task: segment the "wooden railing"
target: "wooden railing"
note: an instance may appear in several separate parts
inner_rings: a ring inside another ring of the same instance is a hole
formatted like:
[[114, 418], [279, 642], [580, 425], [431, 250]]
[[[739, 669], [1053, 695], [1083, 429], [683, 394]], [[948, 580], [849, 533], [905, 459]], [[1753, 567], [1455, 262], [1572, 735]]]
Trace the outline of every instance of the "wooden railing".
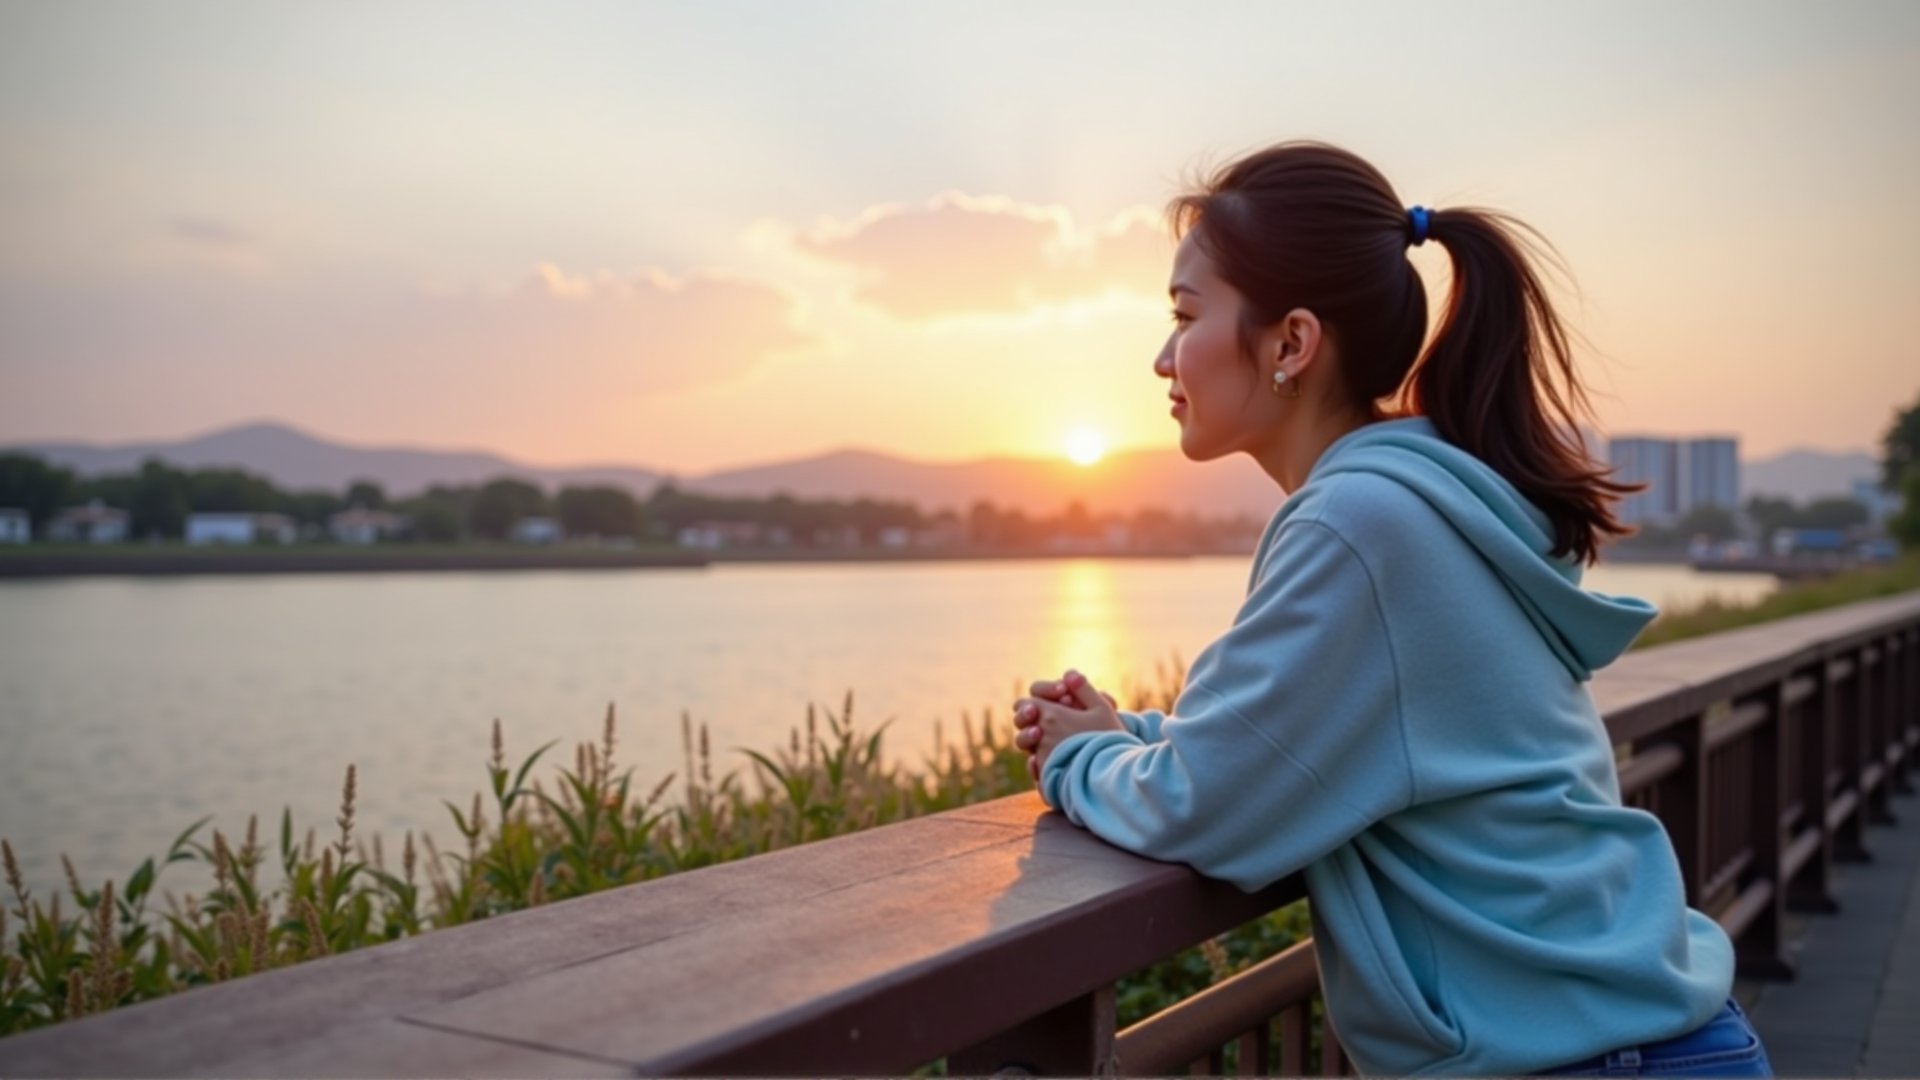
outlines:
[[[1057, 1074], [1219, 1072], [1230, 1056], [1239, 1073], [1343, 1073], [1347, 1063], [1314, 1003], [1319, 982], [1310, 943], [1303, 943], [1123, 1032], [1114, 1030], [1115, 980], [1304, 895], [1297, 877], [1250, 895], [1177, 866], [1131, 857], [1068, 825], [1029, 794], [501, 917], [242, 979], [0, 1041], [0, 1075], [418, 1075], [899, 1074], [945, 1056], [952, 1072]], [[1786, 906], [1834, 910], [1828, 886], [1832, 862], [1866, 857], [1865, 823], [1886, 818], [1888, 791], [1907, 788], [1920, 739], [1920, 594], [1909, 594], [1631, 654], [1596, 678], [1592, 689], [1623, 756], [1621, 783], [1628, 800], [1661, 816], [1673, 837], [1690, 899], [1735, 936], [1743, 969], [1767, 977], [1791, 973], [1782, 949]]]

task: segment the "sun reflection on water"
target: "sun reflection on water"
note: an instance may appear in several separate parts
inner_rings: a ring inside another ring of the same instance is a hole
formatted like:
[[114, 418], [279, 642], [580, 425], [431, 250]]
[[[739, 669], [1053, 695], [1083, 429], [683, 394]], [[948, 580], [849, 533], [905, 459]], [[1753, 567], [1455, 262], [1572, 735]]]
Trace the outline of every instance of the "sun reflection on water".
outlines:
[[1118, 694], [1114, 681], [1122, 675], [1126, 658], [1132, 654], [1132, 644], [1125, 631], [1125, 613], [1120, 610], [1112, 562], [1076, 560], [1066, 565], [1058, 576], [1048, 612], [1049, 631], [1045, 654], [1050, 666], [1044, 677], [1056, 677], [1070, 667], [1083, 672], [1096, 687]]

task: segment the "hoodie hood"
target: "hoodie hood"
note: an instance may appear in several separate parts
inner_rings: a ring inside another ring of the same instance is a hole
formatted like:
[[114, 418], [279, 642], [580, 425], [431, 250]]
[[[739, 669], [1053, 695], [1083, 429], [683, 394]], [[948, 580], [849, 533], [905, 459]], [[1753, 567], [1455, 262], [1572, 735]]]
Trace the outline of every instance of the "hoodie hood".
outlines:
[[1658, 612], [1652, 604], [1635, 597], [1612, 597], [1581, 588], [1581, 567], [1571, 557], [1551, 558], [1552, 535], [1548, 519], [1490, 466], [1440, 438], [1429, 419], [1415, 417], [1370, 424], [1333, 442], [1310, 471], [1308, 482], [1349, 472], [1363, 472], [1391, 479], [1420, 495], [1492, 567], [1554, 653], [1577, 679], [1587, 681], [1594, 671], [1617, 659]]

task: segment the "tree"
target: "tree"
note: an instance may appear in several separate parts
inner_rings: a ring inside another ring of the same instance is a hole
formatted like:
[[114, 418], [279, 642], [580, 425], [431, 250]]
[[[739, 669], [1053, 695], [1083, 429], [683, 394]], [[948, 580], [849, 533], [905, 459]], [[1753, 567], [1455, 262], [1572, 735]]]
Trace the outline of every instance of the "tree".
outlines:
[[543, 491], [532, 483], [510, 478], [498, 478], [482, 486], [475, 496], [469, 511], [468, 523], [473, 534], [490, 539], [505, 539], [515, 523], [526, 517], [543, 516], [548, 512], [548, 499]]
[[408, 519], [410, 539], [434, 543], [454, 543], [465, 538], [470, 508], [476, 496], [475, 488], [434, 485], [421, 494], [394, 504], [393, 508]]
[[674, 483], [668, 481], [660, 484], [650, 496], [646, 506], [646, 511], [650, 519], [660, 525], [668, 535], [677, 535], [678, 531], [702, 516], [704, 501], [699, 496], [681, 491]]
[[1099, 526], [1081, 500], [1071, 500], [1058, 521], [1058, 528], [1065, 535], [1078, 539], [1086, 539], [1097, 536]]
[[75, 486], [74, 475], [67, 470], [53, 465], [36, 456], [16, 453], [0, 454], [0, 506], [27, 510], [33, 532], [38, 534], [59, 509], [67, 503]]
[[920, 514], [912, 504], [858, 497], [846, 508], [843, 523], [854, 528], [863, 544], [877, 543], [880, 533], [889, 528], [919, 528], [922, 523]]
[[369, 510], [381, 510], [387, 506], [387, 498], [382, 486], [377, 482], [363, 479], [352, 482], [345, 495], [344, 500], [349, 507], [357, 507]]
[[1002, 541], [1002, 519], [998, 508], [990, 500], [977, 500], [969, 509], [967, 517], [967, 534], [969, 542], [976, 546], [992, 546]]
[[138, 473], [121, 473], [95, 476], [77, 480], [69, 495], [68, 505], [82, 505], [97, 501], [108, 507], [127, 509], [132, 505], [134, 492], [138, 482]]
[[1903, 499], [1903, 508], [1887, 522], [1890, 533], [1908, 550], [1920, 550], [1920, 464], [1907, 467], [1900, 489]]
[[1813, 529], [1845, 529], [1866, 524], [1870, 516], [1869, 508], [1850, 496], [1836, 496], [1817, 499], [1802, 510], [1796, 523], [1799, 527]]
[[1899, 412], [1883, 438], [1882, 486], [1886, 491], [1904, 490], [1905, 479], [1909, 469], [1920, 464], [1920, 399], [1913, 405]]
[[461, 539], [463, 517], [452, 500], [423, 497], [405, 505], [411, 534], [415, 539], [433, 543], [454, 543]]
[[566, 533], [573, 536], [624, 537], [638, 537], [644, 529], [643, 512], [638, 500], [626, 490], [610, 486], [564, 487], [555, 498], [555, 511]]
[[133, 482], [129, 500], [130, 530], [134, 538], [179, 538], [191, 508], [189, 475], [170, 467], [158, 459], [147, 459]]
[[315, 489], [307, 491], [280, 493], [276, 503], [276, 511], [287, 515], [302, 525], [325, 526], [333, 515], [346, 508], [340, 496], [330, 491]]
[[267, 478], [238, 469], [206, 468], [186, 474], [188, 504], [193, 511], [205, 513], [263, 513], [275, 511], [283, 498]]
[[1733, 512], [1725, 507], [1709, 504], [1705, 504], [1692, 508], [1680, 521], [1676, 531], [1688, 538], [1703, 535], [1714, 541], [1732, 540], [1738, 536], [1738, 526]]
[[1747, 513], [1760, 533], [1760, 540], [1763, 545], [1770, 544], [1772, 535], [1778, 529], [1796, 527], [1799, 511], [1789, 499], [1761, 496], [1753, 496], [1747, 505]]

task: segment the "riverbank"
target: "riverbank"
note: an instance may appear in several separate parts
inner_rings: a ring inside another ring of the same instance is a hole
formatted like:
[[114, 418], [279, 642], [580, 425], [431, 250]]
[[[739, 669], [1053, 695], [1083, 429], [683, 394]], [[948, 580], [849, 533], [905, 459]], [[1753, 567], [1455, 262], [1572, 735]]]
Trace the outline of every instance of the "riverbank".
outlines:
[[283, 548], [259, 547], [196, 548], [127, 546], [123, 547], [22, 548], [0, 552], [0, 578], [31, 578], [105, 575], [118, 576], [162, 576], [224, 574], [273, 574], [584, 569], [700, 568], [713, 561], [702, 553], [673, 548], [628, 549], [489, 547], [365, 547], [319, 546]]

